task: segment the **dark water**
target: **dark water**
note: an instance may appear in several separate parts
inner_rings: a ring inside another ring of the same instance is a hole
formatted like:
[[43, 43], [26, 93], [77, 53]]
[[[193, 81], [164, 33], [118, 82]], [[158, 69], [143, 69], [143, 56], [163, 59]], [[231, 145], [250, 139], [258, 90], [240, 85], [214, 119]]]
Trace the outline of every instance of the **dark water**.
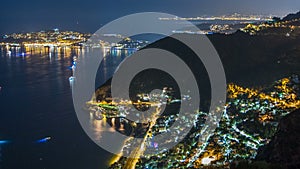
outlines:
[[[0, 92], [0, 140], [6, 140], [11, 141], [7, 144], [0, 144], [0, 168], [5, 169], [104, 169], [112, 155], [102, 149], [92, 142], [82, 129], [77, 119], [72, 103], [72, 99], [69, 78], [73, 73], [68, 68], [71, 64], [74, 55], [79, 56], [84, 55], [84, 49], [79, 49], [63, 48], [57, 49], [39, 48], [31, 49], [11, 48], [12, 53], [10, 57], [6, 52], [8, 48], [2, 47], [0, 61], [0, 85], [2, 89]], [[107, 68], [115, 62], [109, 62], [105, 64], [106, 71], [102, 73], [101, 78], [103, 82], [114, 72]], [[52, 138], [49, 142], [40, 144], [34, 142], [48, 136]], [[26, 50], [25, 57], [21, 54]]]

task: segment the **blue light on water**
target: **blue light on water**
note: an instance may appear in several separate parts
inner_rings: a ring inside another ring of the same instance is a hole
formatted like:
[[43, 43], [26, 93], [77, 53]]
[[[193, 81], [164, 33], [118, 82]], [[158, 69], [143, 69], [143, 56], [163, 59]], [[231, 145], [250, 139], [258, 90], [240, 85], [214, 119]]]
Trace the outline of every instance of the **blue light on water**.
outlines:
[[0, 140], [0, 145], [3, 144], [8, 144], [10, 142], [7, 140]]
[[77, 64], [77, 62], [73, 61], [71, 66], [69, 66], [69, 69], [72, 70], [76, 68]]
[[51, 140], [51, 137], [47, 137], [36, 141], [38, 143], [45, 143]]
[[17, 52], [16, 57], [25, 57], [30, 55], [23, 52], [22, 53], [18, 53]]
[[36, 142], [38, 143], [44, 143], [48, 141], [45, 139], [41, 139]]

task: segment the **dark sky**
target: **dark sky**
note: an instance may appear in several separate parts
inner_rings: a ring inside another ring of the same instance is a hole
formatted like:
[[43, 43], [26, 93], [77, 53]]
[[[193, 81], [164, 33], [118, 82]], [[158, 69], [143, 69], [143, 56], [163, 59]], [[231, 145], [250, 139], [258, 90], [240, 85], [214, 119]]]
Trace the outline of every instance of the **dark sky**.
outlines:
[[247, 14], [273, 14], [282, 16], [292, 12], [296, 12], [300, 10], [300, 0], [104, 0], [46, 0], [6, 0], [1, 2], [0, 7], [0, 35], [8, 33], [16, 32], [39, 31], [37, 30], [57, 28], [87, 32], [94, 32], [100, 28], [104, 24], [112, 20], [125, 15], [140, 12], [164, 12], [176, 15], [181, 17], [205, 15], [219, 15], [237, 12]]

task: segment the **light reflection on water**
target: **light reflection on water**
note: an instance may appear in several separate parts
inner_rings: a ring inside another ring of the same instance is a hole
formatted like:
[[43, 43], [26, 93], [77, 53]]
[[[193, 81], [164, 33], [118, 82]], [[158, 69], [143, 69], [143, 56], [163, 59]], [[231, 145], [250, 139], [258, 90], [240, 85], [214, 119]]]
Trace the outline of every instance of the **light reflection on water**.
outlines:
[[[102, 50], [76, 47], [11, 47], [3, 46], [0, 50], [0, 85], [2, 89], [0, 93], [0, 138], [6, 138], [13, 141], [12, 143], [1, 148], [2, 160], [1, 167], [8, 168], [58, 168], [90, 168], [100, 168], [110, 160], [111, 155], [97, 146], [91, 143], [91, 141], [83, 132], [78, 122], [73, 106], [69, 81], [69, 77], [72, 76], [72, 70], [68, 69], [72, 65], [73, 55], [83, 59], [90, 50]], [[134, 51], [106, 51], [107, 54], [100, 67], [97, 79], [98, 84], [102, 84], [113, 75], [113, 72], [121, 61]], [[101, 137], [107, 132], [116, 132], [115, 128], [108, 125], [103, 131], [106, 122], [97, 120], [90, 120], [91, 128], [95, 131], [95, 139], [101, 141]], [[33, 140], [44, 137], [49, 135], [54, 139], [46, 145], [40, 146], [32, 144]], [[82, 157], [82, 153], [85, 156], [79, 160], [73, 160]], [[122, 124], [120, 130], [125, 129]]]

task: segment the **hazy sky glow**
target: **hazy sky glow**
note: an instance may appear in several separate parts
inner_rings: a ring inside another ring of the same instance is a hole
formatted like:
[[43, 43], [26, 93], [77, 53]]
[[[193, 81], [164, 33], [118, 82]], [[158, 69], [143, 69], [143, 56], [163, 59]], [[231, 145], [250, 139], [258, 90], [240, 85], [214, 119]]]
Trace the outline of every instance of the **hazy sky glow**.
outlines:
[[94, 32], [104, 24], [112, 20], [125, 15], [140, 12], [164, 12], [176, 15], [182, 17], [187, 17], [203, 15], [217, 15], [233, 13], [235, 12], [247, 14], [272, 14], [282, 16], [292, 12], [300, 11], [300, 0], [105, 0], [70, 0], [66, 1], [58, 0], [37, 0], [39, 1], [33, 0], [19, 1], [1, 1], [0, 34], [15, 32], [20, 32], [35, 31], [43, 29], [49, 29], [56, 28], [89, 32]]

